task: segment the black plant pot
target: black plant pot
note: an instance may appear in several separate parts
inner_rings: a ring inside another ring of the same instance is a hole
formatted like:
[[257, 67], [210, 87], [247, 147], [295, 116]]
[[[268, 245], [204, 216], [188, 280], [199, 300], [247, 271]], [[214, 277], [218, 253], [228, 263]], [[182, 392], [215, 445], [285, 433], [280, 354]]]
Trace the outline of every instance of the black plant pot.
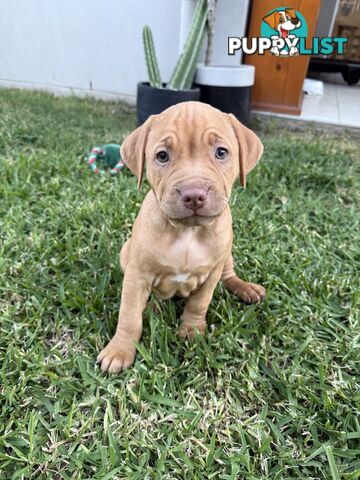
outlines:
[[174, 90], [163, 88], [162, 89], [150, 86], [149, 83], [142, 82], [137, 85], [137, 121], [139, 126], [146, 121], [149, 116], [160, 113], [169, 107], [176, 104], [187, 101], [198, 101], [200, 98], [200, 88], [194, 88], [190, 90]]
[[251, 107], [251, 92], [252, 88], [251, 86], [243, 87], [236, 87], [204, 85], [199, 85], [201, 92], [200, 97], [200, 101], [211, 105], [226, 113], [231, 113], [244, 124], [249, 124], [249, 120]]
[[251, 65], [225, 66], [217, 66], [213, 65], [207, 66], [199, 64], [197, 68], [197, 73], [195, 81], [196, 85], [200, 87], [201, 92], [199, 100], [221, 110], [226, 113], [231, 113], [243, 123], [248, 125], [250, 116], [251, 104], [251, 92], [254, 82], [255, 68]]

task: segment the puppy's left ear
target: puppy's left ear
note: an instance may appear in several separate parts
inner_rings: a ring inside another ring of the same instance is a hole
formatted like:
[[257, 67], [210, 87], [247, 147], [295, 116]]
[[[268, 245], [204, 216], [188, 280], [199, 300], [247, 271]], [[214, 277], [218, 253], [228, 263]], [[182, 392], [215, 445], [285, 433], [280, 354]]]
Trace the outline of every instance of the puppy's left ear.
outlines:
[[276, 23], [277, 21], [276, 16], [277, 12], [274, 12], [270, 14], [263, 18], [263, 21], [269, 25], [272, 29], [275, 29]]
[[127, 136], [122, 145], [120, 151], [121, 156], [124, 162], [130, 170], [138, 179], [138, 189], [141, 185], [144, 171], [145, 161], [145, 154], [147, 139], [154, 116], [152, 116], [147, 119], [145, 123], [136, 129], [129, 135]]
[[242, 187], [246, 188], [246, 176], [255, 166], [261, 157], [263, 150], [263, 145], [259, 138], [254, 132], [243, 125], [233, 114], [229, 114], [237, 139], [239, 148], [239, 166], [240, 182]]

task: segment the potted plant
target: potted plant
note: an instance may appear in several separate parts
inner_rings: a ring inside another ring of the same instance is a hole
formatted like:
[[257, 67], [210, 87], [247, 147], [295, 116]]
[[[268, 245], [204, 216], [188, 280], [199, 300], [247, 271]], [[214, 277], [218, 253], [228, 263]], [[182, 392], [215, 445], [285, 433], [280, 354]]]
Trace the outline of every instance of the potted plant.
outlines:
[[215, 18], [216, 0], [207, 0], [208, 6], [207, 37], [207, 45], [204, 63], [197, 66], [195, 85], [200, 86], [200, 101], [207, 103], [225, 112], [234, 114], [241, 122], [248, 124], [251, 107], [251, 92], [255, 77], [255, 68], [251, 65], [225, 66], [211, 64], [211, 58], [214, 34]]
[[182, 52], [179, 58], [169, 81], [166, 85], [162, 82], [157, 61], [151, 29], [146, 25], [143, 30], [143, 39], [145, 56], [149, 78], [149, 82], [140, 82], [137, 87], [137, 120], [139, 125], [143, 123], [150, 115], [159, 113], [172, 105], [182, 102], [200, 99], [200, 89], [197, 87], [193, 88], [192, 85], [196, 70], [196, 66], [200, 55], [206, 32], [207, 13], [208, 11], [207, 0], [198, 0], [193, 17], [189, 32]]

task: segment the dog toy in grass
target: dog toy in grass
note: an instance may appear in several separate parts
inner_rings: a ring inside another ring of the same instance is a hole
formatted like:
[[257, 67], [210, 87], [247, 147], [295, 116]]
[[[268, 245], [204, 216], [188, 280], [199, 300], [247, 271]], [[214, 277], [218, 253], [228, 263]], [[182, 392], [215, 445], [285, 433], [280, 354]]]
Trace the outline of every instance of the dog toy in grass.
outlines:
[[121, 158], [120, 153], [120, 144], [106, 144], [102, 146], [95, 146], [90, 152], [88, 156], [88, 164], [92, 171], [97, 174], [103, 175], [107, 174], [113, 176], [117, 175], [121, 169], [126, 165]]

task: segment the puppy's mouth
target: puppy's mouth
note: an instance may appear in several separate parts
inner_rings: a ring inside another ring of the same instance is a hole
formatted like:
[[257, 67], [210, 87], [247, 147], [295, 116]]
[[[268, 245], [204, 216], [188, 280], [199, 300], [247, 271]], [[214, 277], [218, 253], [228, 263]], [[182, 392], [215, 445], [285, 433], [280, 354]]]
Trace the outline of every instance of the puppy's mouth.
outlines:
[[204, 212], [203, 209], [193, 210], [189, 210], [181, 208], [178, 211], [170, 210], [163, 205], [159, 204], [161, 210], [170, 223], [174, 225], [193, 226], [202, 226], [211, 225], [222, 213], [225, 207], [217, 209], [208, 211], [207, 208]]
[[280, 26], [280, 33], [282, 38], [287, 38], [289, 34], [289, 31]]
[[200, 215], [195, 213], [191, 215], [181, 218], [175, 218], [167, 217], [170, 222], [174, 225], [195, 226], [202, 226], [211, 225], [216, 219], [220, 215]]

